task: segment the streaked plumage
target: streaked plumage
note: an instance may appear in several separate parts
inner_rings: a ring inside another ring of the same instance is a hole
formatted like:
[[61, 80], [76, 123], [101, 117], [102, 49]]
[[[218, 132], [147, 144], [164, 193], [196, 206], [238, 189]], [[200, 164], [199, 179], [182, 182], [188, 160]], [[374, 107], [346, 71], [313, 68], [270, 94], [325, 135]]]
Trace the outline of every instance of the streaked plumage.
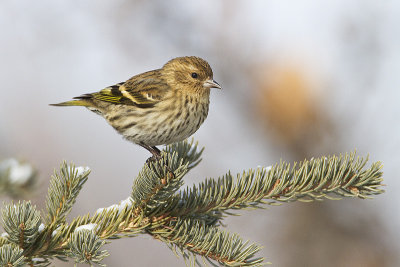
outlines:
[[74, 98], [75, 100], [52, 105], [57, 106], [84, 106], [105, 118], [107, 122], [128, 140], [140, 145], [150, 151], [154, 156], [159, 157], [159, 151], [156, 146], [184, 140], [196, 132], [208, 115], [210, 88], [221, 88], [218, 83], [214, 81], [212, 69], [206, 61], [198, 57], [180, 57], [170, 60], [160, 69], [150, 71], [134, 76], [125, 82], [110, 86], [98, 92], [86, 94]]

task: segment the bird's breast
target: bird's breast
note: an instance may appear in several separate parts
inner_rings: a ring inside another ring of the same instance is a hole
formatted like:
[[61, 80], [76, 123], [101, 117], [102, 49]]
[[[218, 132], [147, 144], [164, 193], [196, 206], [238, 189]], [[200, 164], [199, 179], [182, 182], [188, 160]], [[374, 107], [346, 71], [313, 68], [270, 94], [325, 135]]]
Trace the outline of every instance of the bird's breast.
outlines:
[[149, 108], [142, 108], [130, 106], [119, 107], [117, 115], [106, 117], [107, 121], [120, 133], [127, 139], [135, 143], [141, 143], [152, 146], [167, 144], [184, 140], [197, 131], [206, 118], [209, 110], [209, 101], [200, 101], [193, 96], [180, 96], [182, 97], [166, 99]]

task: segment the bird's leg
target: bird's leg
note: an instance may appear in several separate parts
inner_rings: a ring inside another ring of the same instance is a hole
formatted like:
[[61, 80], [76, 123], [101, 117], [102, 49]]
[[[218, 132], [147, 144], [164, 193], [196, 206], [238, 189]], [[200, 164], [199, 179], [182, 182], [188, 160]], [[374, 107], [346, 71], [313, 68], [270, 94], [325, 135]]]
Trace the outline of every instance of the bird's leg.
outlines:
[[153, 156], [147, 159], [149, 160], [146, 161], [155, 161], [161, 159], [161, 151], [155, 146], [150, 146], [143, 144], [139, 143], [140, 147], [141, 146], [150, 152]]

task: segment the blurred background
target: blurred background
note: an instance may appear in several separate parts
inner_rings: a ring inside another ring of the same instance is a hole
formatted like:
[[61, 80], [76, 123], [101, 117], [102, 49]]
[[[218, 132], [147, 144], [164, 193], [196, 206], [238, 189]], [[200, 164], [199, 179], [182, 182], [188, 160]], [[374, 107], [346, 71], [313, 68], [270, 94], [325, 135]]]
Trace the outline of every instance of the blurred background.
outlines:
[[[100, 117], [82, 108], [54, 108], [47, 104], [68, 100], [83, 93], [93, 92], [142, 72], [160, 67], [175, 56], [194, 55], [207, 59], [214, 71], [214, 77], [224, 88], [212, 91], [209, 117], [194, 136], [205, 149], [202, 163], [187, 176], [186, 181], [189, 186], [208, 177], [218, 177], [230, 170], [234, 173], [260, 165], [269, 166], [282, 159], [289, 162], [354, 150], [364, 156], [370, 153], [370, 161], [383, 161], [386, 193], [371, 200], [348, 199], [313, 203], [293, 203], [262, 210], [243, 212], [243, 216], [226, 219], [227, 229], [264, 246], [258, 256], [263, 256], [275, 266], [399, 266], [400, 222], [398, 166], [400, 162], [400, 91], [400, 2], [363, 0], [297, 1], [210, 1], [192, 2], [180, 0], [132, 1], [123, 0], [107, 1], [17, 1], [5, 0], [0, 5], [0, 160], [12, 157], [32, 163], [36, 167], [39, 184], [34, 193], [23, 195], [42, 209], [50, 176], [63, 160], [92, 168], [92, 172], [78, 199], [70, 217], [95, 212], [96, 208], [112, 205], [129, 196], [133, 179], [149, 155], [147, 151], [124, 140]], [[163, 243], [145, 236], [136, 238], [116, 240], [105, 247], [111, 254], [104, 262], [109, 266], [184, 266], [184, 261], [177, 258]], [[55, 266], [71, 266], [73, 262], [67, 263], [55, 262]], [[2, 194], [1, 199], [9, 201], [12, 197]]]

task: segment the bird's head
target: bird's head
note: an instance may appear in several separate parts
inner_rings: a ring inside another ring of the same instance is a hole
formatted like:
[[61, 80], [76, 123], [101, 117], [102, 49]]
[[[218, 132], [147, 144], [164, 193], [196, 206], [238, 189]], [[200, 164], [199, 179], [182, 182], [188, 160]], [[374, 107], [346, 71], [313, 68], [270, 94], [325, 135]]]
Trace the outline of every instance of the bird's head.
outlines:
[[198, 57], [192, 56], [182, 57], [175, 58], [169, 61], [163, 66], [162, 71], [165, 76], [167, 81], [174, 89], [181, 90], [185, 90], [195, 92], [201, 94], [208, 92], [209, 94], [210, 88], [216, 88], [221, 89], [221, 86], [217, 82], [213, 80], [213, 73], [211, 68], [209, 64], [204, 60]]

